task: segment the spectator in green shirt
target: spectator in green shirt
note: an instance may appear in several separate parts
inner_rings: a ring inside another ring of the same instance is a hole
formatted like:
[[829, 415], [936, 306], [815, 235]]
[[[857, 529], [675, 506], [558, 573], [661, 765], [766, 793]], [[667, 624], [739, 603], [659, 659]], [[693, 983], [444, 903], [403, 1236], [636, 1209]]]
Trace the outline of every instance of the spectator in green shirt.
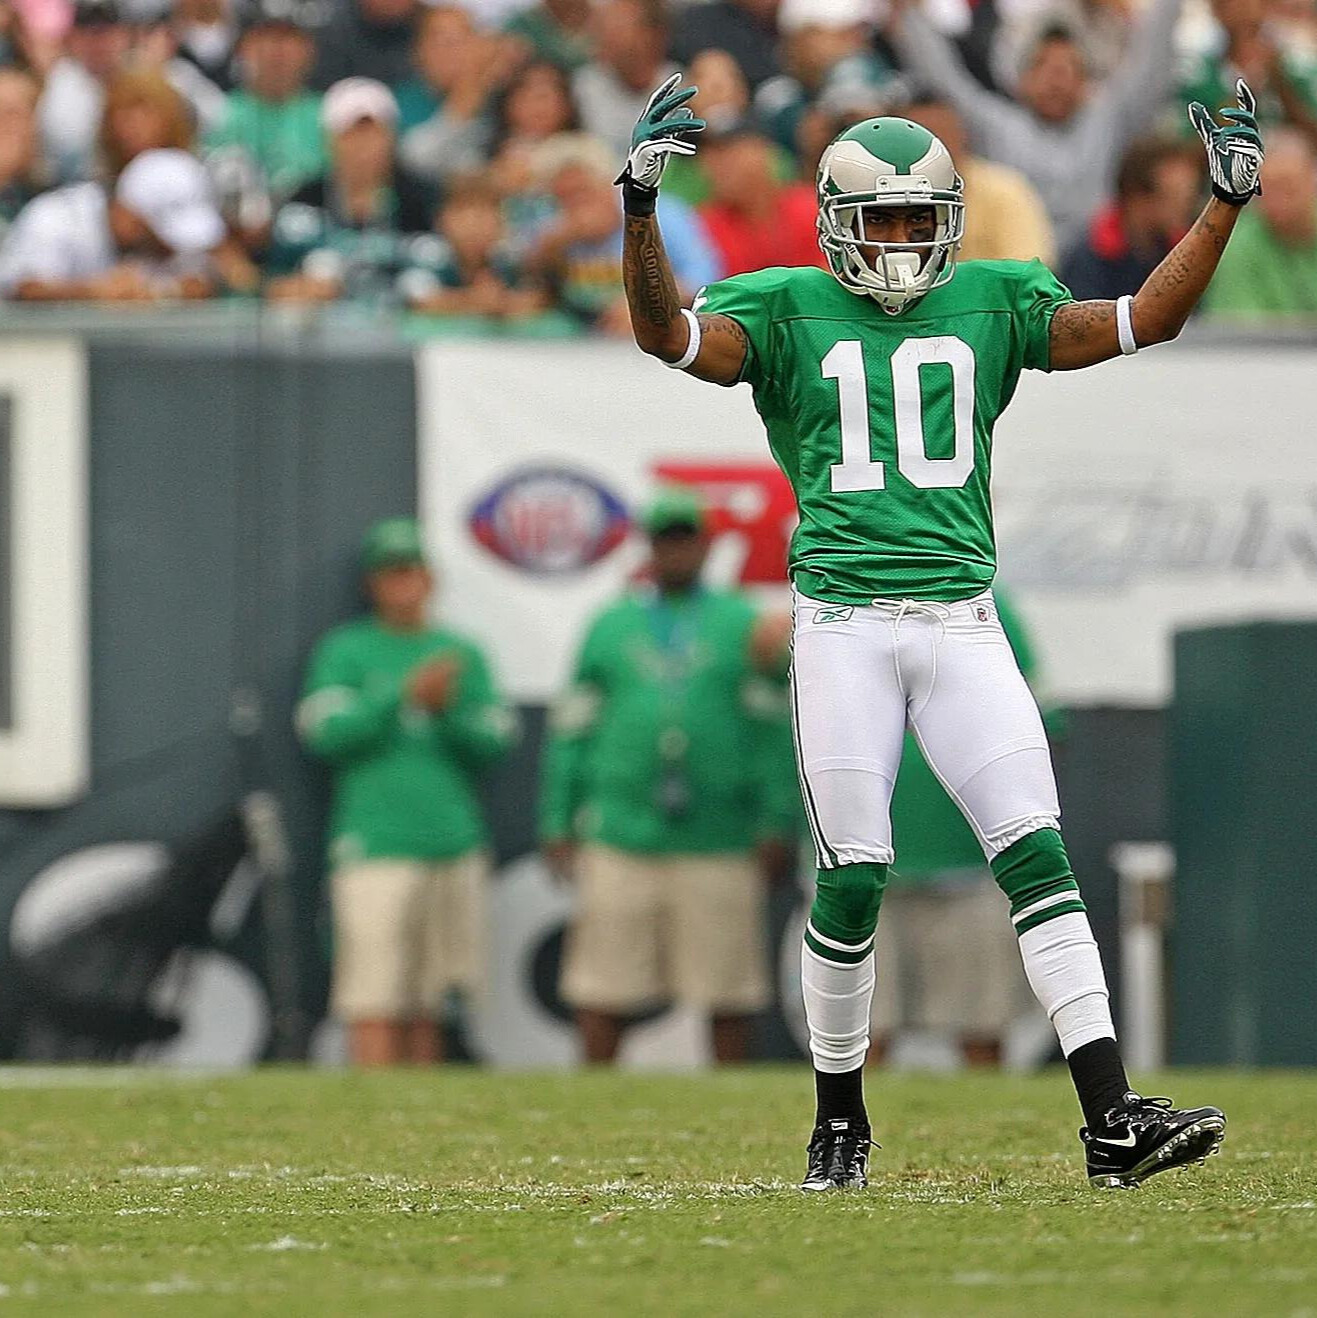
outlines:
[[358, 1066], [441, 1061], [439, 1021], [449, 989], [477, 990], [485, 961], [483, 901], [487, 874], [486, 833], [476, 794], [481, 775], [508, 749], [515, 733], [515, 716], [496, 694], [484, 656], [472, 641], [427, 621], [433, 585], [416, 522], [401, 518], [378, 523], [366, 538], [362, 561], [373, 615], [332, 630], [314, 649], [296, 719], [306, 748], [332, 766], [335, 784], [328, 853], [335, 940], [331, 1009], [348, 1024], [350, 1055]]
[[585, 1058], [592, 1063], [614, 1060], [628, 1021], [653, 1005], [674, 1000], [711, 1014], [713, 1053], [719, 1061], [740, 1061], [747, 1056], [752, 1015], [769, 1001], [764, 885], [789, 867], [799, 809], [780, 655], [758, 635], [755, 611], [743, 596], [704, 588], [700, 579], [709, 543], [705, 510], [689, 491], [673, 489], [658, 497], [642, 518], [652, 549], [653, 583], [634, 590], [596, 616], [586, 635], [571, 687], [554, 711], [545, 763], [540, 822], [546, 857], [554, 871], [576, 879], [577, 901], [563, 968], [562, 995], [576, 1009]]
[[306, 10], [287, 0], [264, 0], [252, 15], [239, 42], [241, 86], [228, 95], [224, 116], [204, 142], [214, 166], [220, 158], [236, 157], [250, 166], [244, 185], [238, 217], [245, 231], [267, 228], [273, 211], [309, 180], [321, 175], [329, 162], [320, 114], [321, 97], [306, 88], [315, 55], [315, 43]]
[[1267, 137], [1267, 155], [1262, 172], [1263, 192], [1242, 217], [1203, 300], [1206, 315], [1223, 319], [1317, 319], [1317, 157], [1305, 136], [1293, 129], [1274, 129]]

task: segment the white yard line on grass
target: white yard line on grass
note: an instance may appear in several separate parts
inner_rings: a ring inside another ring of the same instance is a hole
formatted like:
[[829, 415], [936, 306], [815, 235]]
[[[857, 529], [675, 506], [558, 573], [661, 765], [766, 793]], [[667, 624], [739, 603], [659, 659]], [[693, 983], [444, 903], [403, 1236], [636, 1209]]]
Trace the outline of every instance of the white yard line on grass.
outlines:
[[[216, 1281], [200, 1281], [182, 1274], [175, 1274], [166, 1278], [138, 1283], [92, 1282], [86, 1288], [89, 1293], [102, 1297], [121, 1296], [224, 1296], [284, 1294], [299, 1288], [268, 1278], [248, 1283]], [[470, 1291], [496, 1289], [506, 1286], [509, 1278], [500, 1274], [414, 1279], [391, 1277], [372, 1279], [372, 1290], [390, 1293]], [[52, 1306], [78, 1292], [55, 1285], [28, 1281], [15, 1285], [0, 1283], [0, 1299], [15, 1297], [31, 1298], [46, 1297], [47, 1305]]]
[[[294, 1184], [308, 1187], [354, 1185], [406, 1194], [431, 1195], [443, 1191], [550, 1202], [588, 1196], [620, 1196], [639, 1203], [757, 1198], [797, 1191], [797, 1184], [781, 1179], [723, 1182], [695, 1182], [652, 1185], [640, 1179], [620, 1178], [573, 1184], [527, 1180], [507, 1180], [491, 1186], [468, 1181], [443, 1185], [390, 1173], [359, 1171], [328, 1173], [287, 1166], [243, 1165], [229, 1168], [198, 1165], [148, 1165], [121, 1166], [116, 1173], [120, 1178], [178, 1182], [197, 1188], [217, 1190], [221, 1181], [266, 1182], [283, 1185]], [[952, 1182], [941, 1185], [894, 1191], [895, 1197], [921, 1201], [930, 1195], [942, 1195], [954, 1188]], [[482, 1203], [472, 1207], [504, 1207]]]
[[136, 1066], [105, 1066], [101, 1067], [16, 1065], [0, 1067], [0, 1089], [21, 1089], [130, 1088], [174, 1084], [208, 1082], [234, 1073], [203, 1069], [170, 1069]]
[[153, 1179], [168, 1180], [190, 1179], [207, 1173], [207, 1169], [199, 1165], [155, 1166], [146, 1165], [136, 1165], [119, 1168], [117, 1175], [125, 1177], [134, 1176]]
[[284, 1235], [270, 1242], [262, 1244], [253, 1244], [246, 1247], [249, 1251], [270, 1252], [305, 1251], [320, 1251], [328, 1249], [328, 1245], [323, 1242], [314, 1243], [300, 1240], [290, 1235]]
[[[44, 1218], [83, 1219], [103, 1214], [118, 1217], [165, 1215], [184, 1221], [241, 1216], [274, 1216], [292, 1221], [362, 1215], [398, 1215], [467, 1213], [500, 1214], [525, 1211], [527, 1203], [554, 1206], [601, 1200], [598, 1206], [605, 1216], [620, 1215], [629, 1209], [665, 1211], [682, 1203], [739, 1200], [797, 1193], [797, 1186], [786, 1181], [756, 1182], [709, 1182], [659, 1187], [622, 1181], [577, 1185], [509, 1183], [490, 1188], [467, 1185], [444, 1187], [366, 1172], [330, 1178], [317, 1175], [298, 1181], [289, 1176], [287, 1168], [272, 1169], [268, 1174], [270, 1181], [294, 1187], [319, 1184], [329, 1180], [362, 1184], [389, 1192], [373, 1202], [351, 1206], [286, 1204], [211, 1204], [200, 1206], [171, 1198], [187, 1189], [221, 1193], [228, 1183], [228, 1174], [221, 1170], [208, 1173], [209, 1179], [199, 1179], [200, 1168], [180, 1166], [122, 1169], [162, 1183], [177, 1178], [182, 1184], [169, 1187], [170, 1203], [132, 1203], [89, 1211], [82, 1210], [56, 1211], [44, 1208], [0, 1209], [0, 1218]], [[435, 1196], [445, 1191], [461, 1193], [461, 1199], [441, 1201]]]
[[[1070, 1272], [1046, 1270], [1011, 1272], [976, 1271], [953, 1272], [949, 1279], [953, 1285], [969, 1287], [996, 1287], [1012, 1289], [1023, 1286], [1053, 1286], [1075, 1282], [1076, 1275]], [[1122, 1288], [1149, 1283], [1154, 1275], [1146, 1270], [1123, 1266], [1084, 1273], [1084, 1279], [1089, 1283], [1101, 1282]], [[1251, 1274], [1251, 1281], [1290, 1284], [1307, 1282], [1317, 1275], [1317, 1270], [1298, 1268], [1271, 1268]], [[1195, 1280], [1200, 1282], [1216, 1277], [1223, 1283], [1238, 1280], [1239, 1272], [1218, 1268], [1195, 1271]]]

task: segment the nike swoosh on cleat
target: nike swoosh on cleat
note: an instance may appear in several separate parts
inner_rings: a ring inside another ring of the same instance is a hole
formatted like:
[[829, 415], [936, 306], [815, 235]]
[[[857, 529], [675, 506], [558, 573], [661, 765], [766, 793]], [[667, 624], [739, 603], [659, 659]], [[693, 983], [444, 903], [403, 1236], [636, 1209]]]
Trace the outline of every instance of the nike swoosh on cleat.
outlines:
[[1094, 1143], [1123, 1147], [1133, 1147], [1137, 1139], [1136, 1135], [1131, 1131], [1127, 1136], [1121, 1139], [1109, 1138], [1096, 1139]]

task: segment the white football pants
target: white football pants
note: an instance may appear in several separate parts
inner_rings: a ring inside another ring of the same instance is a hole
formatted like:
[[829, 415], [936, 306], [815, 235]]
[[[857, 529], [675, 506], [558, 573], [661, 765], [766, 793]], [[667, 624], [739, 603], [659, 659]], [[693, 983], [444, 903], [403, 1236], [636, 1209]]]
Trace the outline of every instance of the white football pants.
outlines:
[[814, 600], [794, 593], [792, 681], [793, 717], [804, 798], [820, 869], [861, 862], [893, 862], [890, 804], [907, 726], [912, 730], [929, 764], [973, 828], [989, 860], [1030, 832], [1059, 825], [1059, 801], [1041, 716], [1002, 629], [991, 592], [953, 604], [876, 600], [868, 606], [843, 606]]

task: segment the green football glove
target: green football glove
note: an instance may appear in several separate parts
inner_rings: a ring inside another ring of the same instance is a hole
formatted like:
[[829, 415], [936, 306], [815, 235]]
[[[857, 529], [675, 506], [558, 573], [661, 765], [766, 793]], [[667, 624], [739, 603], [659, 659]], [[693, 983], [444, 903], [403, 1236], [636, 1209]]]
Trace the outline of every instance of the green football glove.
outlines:
[[1188, 107], [1188, 117], [1202, 139], [1207, 151], [1212, 190], [1215, 196], [1232, 205], [1241, 206], [1253, 196], [1262, 193], [1259, 178], [1264, 152], [1255, 117], [1256, 103], [1253, 94], [1242, 78], [1235, 83], [1239, 109], [1222, 110], [1223, 125], [1218, 125], [1204, 106], [1196, 101]]
[[706, 127], [705, 121], [695, 116], [685, 104], [699, 91], [693, 86], [678, 90], [682, 74], [673, 75], [652, 94], [633, 131], [630, 150], [624, 169], [615, 182], [622, 185], [625, 208], [629, 214], [652, 214], [661, 177], [672, 155], [693, 155], [697, 147], [691, 138]]

